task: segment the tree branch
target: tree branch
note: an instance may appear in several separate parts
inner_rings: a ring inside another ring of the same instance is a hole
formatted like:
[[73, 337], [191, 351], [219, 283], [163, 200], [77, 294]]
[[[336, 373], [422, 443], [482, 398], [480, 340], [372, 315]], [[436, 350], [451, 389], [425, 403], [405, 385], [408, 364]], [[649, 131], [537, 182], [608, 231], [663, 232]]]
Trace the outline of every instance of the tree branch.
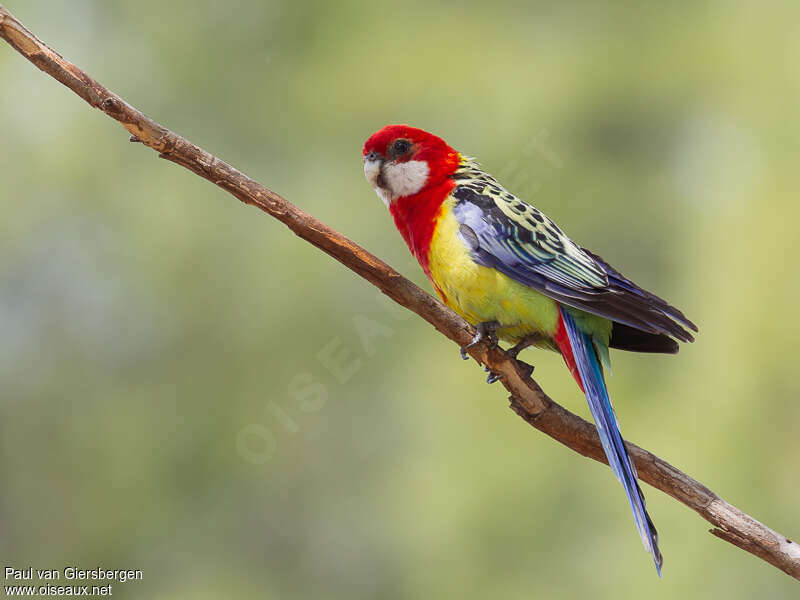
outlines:
[[[204, 150], [152, 120], [45, 45], [0, 5], [0, 36], [28, 60], [72, 90], [91, 105], [119, 122], [132, 134], [131, 141], [138, 141], [158, 152], [159, 156], [180, 165], [229, 192], [243, 202], [257, 207], [285, 224], [297, 235], [319, 248], [377, 287], [394, 301], [416, 313], [459, 346], [467, 345], [474, 332], [469, 324], [424, 291], [367, 251], [275, 193]], [[639, 477], [695, 511], [713, 526], [712, 534], [768, 562], [800, 581], [800, 546], [726, 502], [705, 486], [655, 455], [631, 443], [626, 442], [638, 470]], [[594, 426], [570, 412], [549, 398], [535, 381], [525, 377], [517, 363], [500, 349], [481, 344], [468, 350], [472, 357], [495, 372], [511, 395], [511, 408], [532, 426], [584, 456], [606, 463], [606, 459]]]

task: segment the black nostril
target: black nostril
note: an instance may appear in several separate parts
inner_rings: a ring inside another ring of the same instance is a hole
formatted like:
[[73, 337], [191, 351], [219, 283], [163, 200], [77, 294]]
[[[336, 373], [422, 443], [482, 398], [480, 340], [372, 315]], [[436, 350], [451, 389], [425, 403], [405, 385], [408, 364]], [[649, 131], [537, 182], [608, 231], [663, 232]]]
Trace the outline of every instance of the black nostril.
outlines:
[[373, 161], [377, 160], [381, 157], [380, 156], [377, 152], [373, 151], [370, 151], [365, 157], [365, 159], [369, 161]]

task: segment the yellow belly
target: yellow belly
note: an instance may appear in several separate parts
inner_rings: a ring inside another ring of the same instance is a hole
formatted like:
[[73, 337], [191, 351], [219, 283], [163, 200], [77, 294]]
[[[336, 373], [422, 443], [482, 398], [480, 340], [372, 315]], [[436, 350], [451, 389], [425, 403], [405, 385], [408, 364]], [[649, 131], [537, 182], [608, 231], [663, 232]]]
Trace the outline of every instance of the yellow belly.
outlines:
[[558, 320], [558, 308], [555, 301], [534, 290], [515, 281], [497, 270], [479, 265], [472, 258], [458, 235], [459, 225], [451, 209], [454, 201], [451, 196], [443, 203], [429, 250], [429, 275], [444, 303], [473, 325], [483, 322], [497, 321], [502, 327], [496, 332], [500, 339], [514, 343], [531, 334], [543, 334], [546, 338], [540, 346], [551, 348], [550, 337], [556, 332]]

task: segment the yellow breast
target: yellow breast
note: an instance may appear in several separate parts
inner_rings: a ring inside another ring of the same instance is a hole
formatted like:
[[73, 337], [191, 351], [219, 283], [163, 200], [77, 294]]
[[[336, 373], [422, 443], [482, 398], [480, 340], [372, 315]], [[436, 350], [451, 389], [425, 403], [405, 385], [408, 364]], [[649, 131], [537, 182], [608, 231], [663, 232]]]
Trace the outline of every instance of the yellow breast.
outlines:
[[555, 301], [534, 290], [515, 281], [497, 270], [479, 265], [472, 258], [458, 234], [459, 224], [452, 211], [455, 200], [450, 196], [441, 207], [429, 250], [429, 267], [431, 280], [445, 303], [473, 325], [483, 322], [498, 321], [502, 327], [497, 333], [501, 339], [515, 343], [528, 334], [541, 333], [551, 337], [557, 329], [558, 309]]

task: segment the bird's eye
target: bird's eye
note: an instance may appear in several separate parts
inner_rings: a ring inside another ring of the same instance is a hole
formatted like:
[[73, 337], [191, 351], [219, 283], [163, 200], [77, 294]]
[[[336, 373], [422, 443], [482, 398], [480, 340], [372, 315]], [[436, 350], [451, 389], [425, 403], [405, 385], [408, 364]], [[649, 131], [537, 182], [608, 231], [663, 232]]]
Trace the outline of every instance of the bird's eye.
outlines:
[[410, 141], [403, 139], [399, 139], [394, 142], [392, 146], [392, 153], [396, 156], [404, 155], [410, 150], [411, 146]]

